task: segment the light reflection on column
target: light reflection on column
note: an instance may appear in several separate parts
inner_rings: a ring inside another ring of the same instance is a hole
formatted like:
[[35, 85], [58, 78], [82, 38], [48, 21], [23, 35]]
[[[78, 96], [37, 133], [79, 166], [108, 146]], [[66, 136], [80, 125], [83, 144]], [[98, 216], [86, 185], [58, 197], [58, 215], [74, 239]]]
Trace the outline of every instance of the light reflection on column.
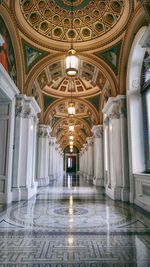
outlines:
[[72, 247], [74, 243], [74, 239], [73, 236], [69, 236], [68, 239], [68, 244], [71, 248]]
[[73, 197], [71, 193], [69, 200], [69, 227], [71, 231], [73, 227]]
[[69, 190], [72, 186], [72, 175], [68, 174], [68, 188]]

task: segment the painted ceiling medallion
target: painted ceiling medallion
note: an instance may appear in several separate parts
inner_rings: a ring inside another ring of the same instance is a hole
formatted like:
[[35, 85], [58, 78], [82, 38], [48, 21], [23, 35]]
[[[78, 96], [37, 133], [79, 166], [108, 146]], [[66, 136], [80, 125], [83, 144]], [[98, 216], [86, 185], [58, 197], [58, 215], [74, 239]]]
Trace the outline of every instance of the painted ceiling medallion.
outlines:
[[73, 1], [73, 8], [74, 10], [78, 10], [85, 7], [89, 2], [89, 0], [72, 0], [74, 1], [70, 0], [55, 0], [56, 4], [57, 4], [62, 8], [69, 10], [71, 10], [72, 3]]
[[120, 0], [116, 1], [112, 0], [107, 0], [103, 1], [99, 0], [73, 0], [73, 31], [71, 28], [71, 23], [72, 13], [71, 8], [72, 0], [39, 0], [35, 1], [31, 0], [20, 0], [21, 11], [25, 19], [30, 25], [34, 30], [47, 37], [53, 40], [58, 40], [64, 42], [70, 42], [70, 39], [73, 38], [75, 42], [89, 41], [97, 38], [103, 35], [111, 30], [120, 20], [124, 11], [125, 0]]

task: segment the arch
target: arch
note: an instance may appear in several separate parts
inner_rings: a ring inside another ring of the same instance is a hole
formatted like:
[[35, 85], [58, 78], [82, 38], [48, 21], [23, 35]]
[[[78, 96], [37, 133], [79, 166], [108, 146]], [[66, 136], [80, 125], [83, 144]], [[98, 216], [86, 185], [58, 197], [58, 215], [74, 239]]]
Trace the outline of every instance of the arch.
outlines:
[[126, 94], [126, 73], [128, 62], [129, 56], [129, 52], [131, 49], [131, 47], [135, 39], [135, 36], [141, 28], [142, 27], [147, 25], [147, 22], [145, 14], [143, 7], [139, 4], [136, 8], [133, 15], [130, 20], [129, 23], [127, 30], [123, 39], [122, 47], [120, 57], [122, 58], [119, 70], [119, 82], [118, 80], [120, 90], [120, 94]]
[[[98, 125], [99, 119], [99, 115], [95, 107], [88, 101], [84, 99], [74, 98], [71, 100], [76, 103], [76, 101], [79, 105], [80, 103], [85, 105], [86, 108], [86, 105], [88, 109], [90, 109], [94, 117], [96, 125], [97, 123]], [[50, 113], [51, 115], [52, 110], [53, 110], [59, 105], [64, 103], [65, 102], [70, 102], [70, 98], [62, 98], [64, 99], [60, 99], [53, 102], [46, 110], [44, 114], [44, 123], [47, 123]], [[76, 117], [76, 116], [80, 118], [83, 116], [81, 115], [75, 115], [75, 119]], [[65, 117], [67, 118], [68, 114], [67, 113]]]
[[134, 199], [134, 181], [133, 174], [140, 173], [145, 171], [144, 140], [143, 130], [142, 109], [142, 101], [140, 92], [141, 88], [140, 80], [143, 61], [146, 49], [141, 47], [140, 41], [147, 27], [143, 26], [137, 33], [134, 39], [131, 49], [128, 62], [128, 67], [126, 83], [127, 89], [127, 101], [128, 123], [128, 128], [129, 150], [129, 157], [130, 179], [130, 199], [132, 203]]

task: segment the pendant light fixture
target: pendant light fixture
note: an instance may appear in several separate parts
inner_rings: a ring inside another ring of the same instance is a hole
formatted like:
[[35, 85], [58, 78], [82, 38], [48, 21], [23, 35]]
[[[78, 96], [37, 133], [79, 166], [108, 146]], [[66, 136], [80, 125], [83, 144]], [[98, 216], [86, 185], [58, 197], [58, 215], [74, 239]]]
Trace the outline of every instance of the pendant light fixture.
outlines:
[[74, 48], [73, 47], [73, 39], [74, 35], [73, 26], [73, 1], [75, 0], [71, 0], [72, 5], [71, 6], [71, 28], [70, 32], [71, 40], [71, 47], [68, 52], [69, 54], [66, 58], [66, 74], [69, 76], [75, 76], [78, 72], [78, 58], [75, 56], [76, 52]]
[[73, 83], [73, 78], [71, 78], [70, 83], [71, 98], [71, 100], [68, 104], [68, 112], [69, 116], [71, 116], [75, 115], [75, 105], [72, 101], [72, 93], [73, 87], [74, 81]]
[[69, 131], [72, 132], [74, 131], [74, 124], [72, 122], [69, 126]]

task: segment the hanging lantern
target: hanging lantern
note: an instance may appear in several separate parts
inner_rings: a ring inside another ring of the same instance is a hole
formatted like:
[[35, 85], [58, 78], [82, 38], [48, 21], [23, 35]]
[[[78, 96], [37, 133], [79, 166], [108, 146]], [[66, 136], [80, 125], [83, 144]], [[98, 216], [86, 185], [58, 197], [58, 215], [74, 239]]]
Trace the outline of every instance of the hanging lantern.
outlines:
[[70, 145], [73, 145], [73, 141], [70, 141]]
[[66, 74], [69, 76], [75, 76], [78, 72], [78, 60], [77, 56], [75, 56], [76, 51], [73, 49], [71, 49], [67, 52], [69, 52], [69, 56], [66, 57]]
[[70, 115], [74, 115], [75, 113], [75, 108], [74, 103], [70, 102], [68, 105], [68, 114]]
[[71, 141], [72, 140], [75, 138], [72, 136], [69, 137]]
[[73, 132], [74, 130], [74, 126], [75, 125], [71, 124], [69, 126], [69, 131]]

